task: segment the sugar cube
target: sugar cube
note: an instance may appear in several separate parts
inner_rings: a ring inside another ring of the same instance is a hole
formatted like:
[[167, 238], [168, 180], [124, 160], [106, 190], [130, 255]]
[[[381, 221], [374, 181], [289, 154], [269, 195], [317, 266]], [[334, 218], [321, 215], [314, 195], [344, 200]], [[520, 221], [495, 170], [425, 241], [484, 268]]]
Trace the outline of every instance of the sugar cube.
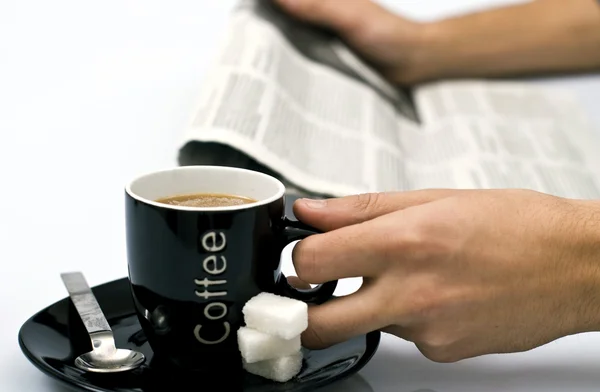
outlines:
[[302, 367], [302, 362], [303, 358], [302, 351], [299, 351], [291, 355], [285, 356], [259, 362], [249, 363], [243, 361], [243, 366], [246, 371], [255, 375], [278, 382], [286, 382], [290, 380], [298, 374]]
[[301, 334], [308, 326], [308, 308], [306, 303], [302, 301], [265, 292], [262, 292], [249, 300], [242, 309], [246, 326], [267, 334], [274, 335], [284, 339], [291, 339]]
[[284, 339], [258, 331], [254, 329], [246, 327], [240, 327], [237, 332], [238, 344], [242, 357], [246, 362], [251, 363], [293, 354], [301, 349], [301, 340], [299, 335], [291, 339]]

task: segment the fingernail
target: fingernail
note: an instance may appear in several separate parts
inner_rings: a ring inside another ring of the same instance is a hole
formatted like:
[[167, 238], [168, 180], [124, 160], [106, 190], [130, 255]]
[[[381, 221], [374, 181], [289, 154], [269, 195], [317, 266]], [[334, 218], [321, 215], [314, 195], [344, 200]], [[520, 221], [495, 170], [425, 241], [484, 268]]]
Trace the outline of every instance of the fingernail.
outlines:
[[325, 200], [319, 200], [307, 199], [303, 199], [303, 200], [307, 207], [315, 209], [318, 209], [326, 207], [327, 203], [327, 201]]

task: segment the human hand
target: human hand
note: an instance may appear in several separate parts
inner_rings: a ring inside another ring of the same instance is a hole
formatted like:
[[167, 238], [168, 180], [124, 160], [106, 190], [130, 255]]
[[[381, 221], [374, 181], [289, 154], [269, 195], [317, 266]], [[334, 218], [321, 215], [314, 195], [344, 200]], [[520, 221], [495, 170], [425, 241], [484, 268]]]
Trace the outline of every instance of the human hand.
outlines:
[[419, 82], [424, 78], [427, 64], [421, 64], [417, 67], [416, 60], [425, 45], [423, 41], [425, 25], [407, 20], [387, 10], [371, 0], [274, 0], [282, 9], [291, 15], [301, 20], [330, 29], [334, 32], [386, 78], [395, 83], [408, 84]]
[[303, 335], [303, 345], [312, 348], [322, 348], [374, 330], [382, 330], [413, 342], [426, 357], [436, 362], [450, 362], [486, 354], [517, 352], [531, 349], [566, 335], [597, 330], [600, 326], [600, 206], [599, 202], [565, 199], [530, 191], [516, 190], [427, 190], [401, 193], [370, 194], [329, 200], [322, 202], [299, 200], [294, 206], [295, 213], [300, 220], [326, 232], [303, 240], [294, 247], [293, 262], [300, 280], [313, 284], [350, 277], [363, 277], [363, 285], [357, 292], [309, 308], [309, 327]]
[[279, 4], [283, 10], [300, 19], [333, 30], [352, 48], [391, 82], [399, 84], [415, 84], [438, 79], [510, 76], [532, 74], [597, 70], [600, 65], [600, 37], [597, 33], [600, 20], [600, 14], [597, 0], [562, 0], [536, 1], [485, 10], [423, 23], [410, 21], [389, 11], [370, 0], [269, 0]]

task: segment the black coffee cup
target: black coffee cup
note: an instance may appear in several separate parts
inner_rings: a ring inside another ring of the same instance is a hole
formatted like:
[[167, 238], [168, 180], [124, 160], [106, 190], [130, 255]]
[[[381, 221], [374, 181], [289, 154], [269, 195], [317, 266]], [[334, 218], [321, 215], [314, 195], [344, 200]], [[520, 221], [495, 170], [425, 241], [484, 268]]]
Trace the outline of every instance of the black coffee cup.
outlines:
[[[197, 369], [221, 363], [241, 360], [237, 344], [237, 329], [243, 325], [242, 308], [249, 299], [261, 292], [268, 292], [312, 303], [321, 303], [330, 299], [337, 285], [337, 280], [306, 290], [296, 289], [290, 286], [281, 271], [281, 251], [290, 243], [318, 232], [298, 222], [287, 219], [284, 214], [285, 186], [278, 180], [265, 174], [238, 168], [212, 166], [185, 166], [139, 176], [126, 186], [126, 224], [128, 269], [134, 303], [142, 328], [155, 355], [183, 368]], [[187, 207], [158, 203], [157, 199], [190, 193], [225, 194], [241, 196], [257, 200], [249, 204], [221, 207]]]

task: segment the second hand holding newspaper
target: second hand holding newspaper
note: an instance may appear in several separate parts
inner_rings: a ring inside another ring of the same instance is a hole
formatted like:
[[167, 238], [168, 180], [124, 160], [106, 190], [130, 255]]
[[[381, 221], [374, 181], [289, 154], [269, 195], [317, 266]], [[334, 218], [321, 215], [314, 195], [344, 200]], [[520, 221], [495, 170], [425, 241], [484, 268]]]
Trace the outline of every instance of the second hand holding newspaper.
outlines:
[[340, 43], [334, 40], [325, 43], [300, 34], [304, 31], [281, 19], [261, 2], [246, 0], [235, 9], [220, 53], [203, 89], [200, 103], [184, 136], [184, 143], [216, 142], [233, 147], [279, 174], [287, 181], [309, 192], [333, 196], [340, 196], [357, 193], [430, 188], [527, 188], [560, 196], [578, 198], [600, 198], [600, 145], [596, 134], [573, 98], [560, 92], [531, 87], [520, 83], [469, 81], [443, 82], [419, 86], [414, 91], [414, 105], [399, 91], [382, 80]]

